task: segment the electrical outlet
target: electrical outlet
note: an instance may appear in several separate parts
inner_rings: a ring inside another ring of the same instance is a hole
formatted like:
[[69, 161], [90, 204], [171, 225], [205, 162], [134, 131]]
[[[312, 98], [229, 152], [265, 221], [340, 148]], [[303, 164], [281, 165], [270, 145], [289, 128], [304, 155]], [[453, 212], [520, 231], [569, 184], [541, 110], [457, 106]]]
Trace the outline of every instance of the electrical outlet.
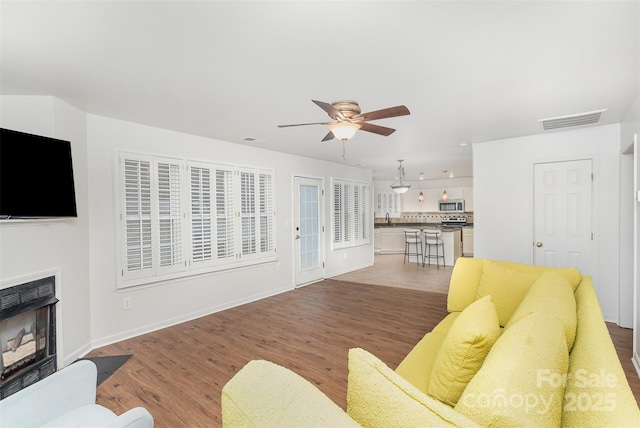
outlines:
[[126, 297], [124, 298], [123, 299], [123, 310], [128, 310], [132, 308], [132, 301], [130, 297]]

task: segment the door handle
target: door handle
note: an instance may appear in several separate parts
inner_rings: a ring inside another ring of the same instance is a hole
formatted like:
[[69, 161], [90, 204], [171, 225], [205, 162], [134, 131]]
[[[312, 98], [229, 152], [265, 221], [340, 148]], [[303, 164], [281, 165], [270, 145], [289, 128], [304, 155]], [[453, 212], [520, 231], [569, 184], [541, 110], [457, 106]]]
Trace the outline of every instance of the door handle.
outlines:
[[300, 235], [298, 233], [295, 237], [296, 240], [300, 239]]
[[537, 247], [539, 248], [543, 246], [542, 242], [537, 242], [536, 244], [536, 248]]

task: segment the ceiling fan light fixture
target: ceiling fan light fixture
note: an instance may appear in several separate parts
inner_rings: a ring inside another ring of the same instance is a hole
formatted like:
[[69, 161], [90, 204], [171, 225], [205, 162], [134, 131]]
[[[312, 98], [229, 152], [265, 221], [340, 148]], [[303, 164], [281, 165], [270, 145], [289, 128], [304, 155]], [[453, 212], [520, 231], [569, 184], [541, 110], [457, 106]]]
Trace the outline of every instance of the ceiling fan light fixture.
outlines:
[[392, 184], [390, 186], [395, 192], [401, 194], [406, 192], [412, 186], [404, 181], [406, 181], [404, 169], [402, 165], [403, 160], [397, 160], [400, 164], [398, 168], [397, 176], [399, 181]]
[[329, 129], [337, 139], [344, 141], [351, 139], [355, 134], [357, 130], [359, 130], [361, 126], [358, 124], [347, 122], [339, 122], [329, 125]]

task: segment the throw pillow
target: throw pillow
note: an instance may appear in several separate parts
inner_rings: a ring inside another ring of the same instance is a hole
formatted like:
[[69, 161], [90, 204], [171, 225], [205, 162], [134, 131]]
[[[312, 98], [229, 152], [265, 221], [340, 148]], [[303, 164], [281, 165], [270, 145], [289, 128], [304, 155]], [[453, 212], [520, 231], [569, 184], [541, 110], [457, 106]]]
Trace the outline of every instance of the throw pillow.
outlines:
[[495, 305], [499, 320], [501, 326], [505, 326], [526, 294], [532, 284], [535, 282], [542, 272], [529, 272], [509, 267], [506, 263], [500, 263], [489, 260], [485, 260], [477, 296], [478, 299], [488, 295], [492, 295], [492, 300]]
[[495, 307], [491, 300], [491, 296], [486, 296], [469, 305], [458, 317], [452, 325], [443, 342], [437, 354], [430, 377], [427, 391], [429, 395], [451, 406], [455, 406], [466, 386], [482, 365], [489, 351], [500, 335], [501, 331]]
[[504, 328], [507, 329], [514, 324], [523, 318], [535, 312], [542, 312], [548, 316], [557, 318], [564, 327], [568, 351], [571, 351], [575, 340], [577, 327], [576, 306], [576, 301], [573, 290], [567, 279], [561, 274], [555, 271], [545, 271], [541, 275], [531, 287], [522, 302]]
[[481, 426], [536, 426], [543, 427], [560, 426], [564, 391], [564, 381], [568, 368], [568, 354], [563, 326], [553, 317], [549, 317], [543, 313], [534, 313], [522, 319], [503, 332], [487, 356], [483, 365], [467, 386], [455, 407], [456, 411], [468, 416]]
[[407, 381], [397, 374], [376, 357], [363, 349], [357, 348], [349, 350], [349, 365], [347, 400], [347, 411], [350, 417], [364, 427], [377, 427], [444, 426], [476, 427], [477, 425], [466, 417], [457, 413], [451, 408], [421, 392]]

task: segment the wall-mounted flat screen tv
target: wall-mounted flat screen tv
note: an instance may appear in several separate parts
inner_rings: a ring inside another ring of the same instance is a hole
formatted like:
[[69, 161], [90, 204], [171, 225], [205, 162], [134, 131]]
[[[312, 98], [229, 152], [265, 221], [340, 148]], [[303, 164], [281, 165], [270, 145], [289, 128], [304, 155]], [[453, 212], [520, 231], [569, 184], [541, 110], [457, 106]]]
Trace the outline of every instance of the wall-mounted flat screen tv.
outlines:
[[17, 219], [68, 217], [77, 217], [75, 190], [70, 142], [6, 129], [0, 128], [0, 219]]

